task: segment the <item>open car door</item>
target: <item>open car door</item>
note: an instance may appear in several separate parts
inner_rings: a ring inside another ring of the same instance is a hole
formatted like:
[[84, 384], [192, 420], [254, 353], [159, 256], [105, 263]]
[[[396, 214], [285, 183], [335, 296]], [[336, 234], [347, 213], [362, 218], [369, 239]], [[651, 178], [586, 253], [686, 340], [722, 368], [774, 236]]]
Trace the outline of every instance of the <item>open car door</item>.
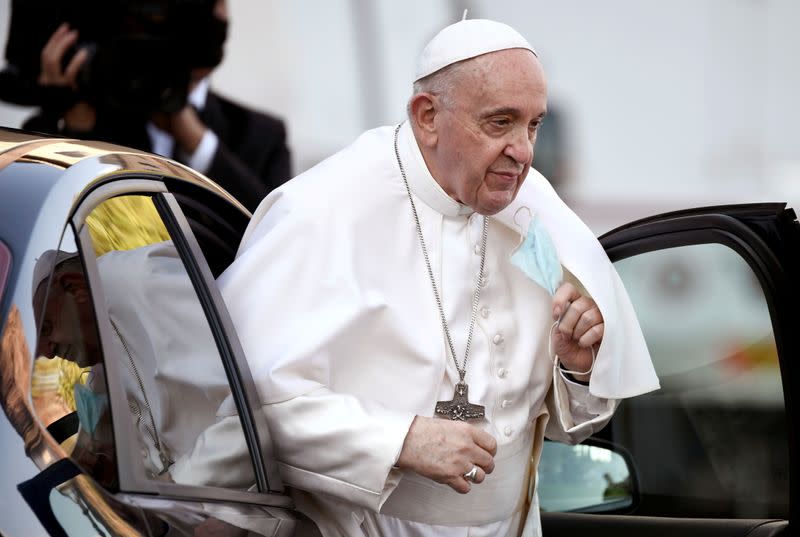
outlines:
[[599, 238], [626, 286], [638, 315], [662, 388], [655, 392], [623, 401], [609, 425], [585, 445], [563, 446], [548, 442], [538, 471], [544, 536], [551, 537], [582, 535], [603, 536], [741, 536], [790, 535], [798, 523], [798, 413], [792, 396], [798, 394], [800, 342], [797, 307], [800, 302], [800, 229], [794, 211], [783, 204], [755, 204], [702, 208], [664, 214], [625, 225]]

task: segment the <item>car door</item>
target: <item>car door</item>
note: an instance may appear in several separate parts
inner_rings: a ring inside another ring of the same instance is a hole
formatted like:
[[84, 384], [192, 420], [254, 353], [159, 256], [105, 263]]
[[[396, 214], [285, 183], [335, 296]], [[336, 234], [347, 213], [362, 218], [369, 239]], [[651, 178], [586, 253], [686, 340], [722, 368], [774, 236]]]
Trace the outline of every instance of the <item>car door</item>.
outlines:
[[46, 391], [35, 411], [69, 456], [18, 488], [52, 535], [118, 534], [273, 535], [319, 535], [315, 527], [292, 509], [270, 457], [268, 431], [258, 423], [258, 396], [213, 278], [231, 260], [248, 217], [233, 201], [204, 188], [173, 179], [122, 173], [94, 189], [79, 204], [53, 258], [54, 268], [34, 301], [41, 301], [42, 319], [32, 383]]
[[[755, 204], [704, 208], [664, 214], [625, 225], [599, 238], [627, 287], [661, 382], [661, 390], [623, 401], [609, 425], [586, 445], [550, 450], [561, 455], [541, 458], [539, 487], [544, 535], [551, 537], [574, 535], [675, 535], [734, 536], [789, 535], [798, 521], [797, 411], [793, 402], [799, 388], [796, 360], [800, 353], [797, 306], [800, 301], [800, 231], [794, 211], [781, 204]], [[629, 468], [613, 478], [611, 452], [623, 454]]]

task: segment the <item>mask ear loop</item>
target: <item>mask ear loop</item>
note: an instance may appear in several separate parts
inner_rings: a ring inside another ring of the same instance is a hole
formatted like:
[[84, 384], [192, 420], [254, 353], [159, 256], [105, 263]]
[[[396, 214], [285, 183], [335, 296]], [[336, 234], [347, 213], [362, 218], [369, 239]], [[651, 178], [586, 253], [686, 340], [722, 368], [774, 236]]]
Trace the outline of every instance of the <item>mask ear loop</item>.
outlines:
[[586, 375], [591, 373], [595, 364], [596, 354], [593, 346], [590, 347], [592, 355], [592, 362], [590, 367], [587, 371], [583, 372], [569, 370], [563, 367], [560, 363], [558, 356], [553, 352], [552, 341], [553, 332], [560, 323], [569, 308], [569, 304], [564, 312], [558, 320], [553, 323], [549, 331], [548, 344], [548, 352], [550, 357], [553, 362], [554, 366], [558, 366], [558, 369], [564, 373], [575, 375]]
[[517, 245], [515, 251], [523, 244], [527, 233], [527, 227], [523, 227], [517, 220], [520, 211], [525, 210], [528, 212], [528, 228], [530, 225], [530, 223], [533, 219], [533, 214], [530, 208], [526, 206], [520, 206], [514, 214], [513, 221], [515, 225], [519, 228], [520, 232], [520, 237]]

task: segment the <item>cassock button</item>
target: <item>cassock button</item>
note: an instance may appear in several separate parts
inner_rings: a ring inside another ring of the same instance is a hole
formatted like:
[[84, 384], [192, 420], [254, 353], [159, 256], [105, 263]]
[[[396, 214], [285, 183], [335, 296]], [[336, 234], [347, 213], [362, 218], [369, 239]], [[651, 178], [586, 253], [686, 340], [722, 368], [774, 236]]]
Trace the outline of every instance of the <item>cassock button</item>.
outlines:
[[502, 368], [502, 367], [498, 369], [497, 373], [498, 377], [503, 378], [507, 377], [508, 371], [506, 368]]
[[504, 434], [507, 436], [511, 436], [513, 432], [514, 432], [512, 427], [508, 426], [506, 426], [504, 430]]
[[504, 339], [501, 333], [498, 333], [493, 336], [492, 341], [495, 345], [499, 345], [503, 343]]
[[501, 402], [501, 407], [504, 408], [506, 408], [510, 406], [512, 402], [511, 400], [505, 399]]
[[481, 310], [481, 316], [484, 318], [488, 318], [490, 314], [490, 308], [486, 306], [483, 306]]

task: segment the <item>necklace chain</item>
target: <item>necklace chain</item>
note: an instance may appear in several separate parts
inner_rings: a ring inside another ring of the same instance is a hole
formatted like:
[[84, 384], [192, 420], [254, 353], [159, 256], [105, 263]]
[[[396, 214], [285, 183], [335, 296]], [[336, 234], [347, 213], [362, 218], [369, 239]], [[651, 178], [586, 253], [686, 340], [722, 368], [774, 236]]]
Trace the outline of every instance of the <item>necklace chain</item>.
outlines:
[[423, 235], [419, 218], [399, 152], [398, 145], [398, 136], [402, 123], [396, 127], [394, 134], [394, 150], [402, 178], [409, 198], [418, 236], [435, 298], [439, 311], [442, 325], [453, 361], [459, 374], [460, 382], [464, 382], [477, 315], [479, 300], [483, 283], [488, 232], [488, 218], [483, 215], [482, 237], [480, 255], [480, 267], [473, 296], [472, 311], [464, 357], [463, 366], [459, 365], [449, 328], [446, 319], [441, 298], [436, 283]]

